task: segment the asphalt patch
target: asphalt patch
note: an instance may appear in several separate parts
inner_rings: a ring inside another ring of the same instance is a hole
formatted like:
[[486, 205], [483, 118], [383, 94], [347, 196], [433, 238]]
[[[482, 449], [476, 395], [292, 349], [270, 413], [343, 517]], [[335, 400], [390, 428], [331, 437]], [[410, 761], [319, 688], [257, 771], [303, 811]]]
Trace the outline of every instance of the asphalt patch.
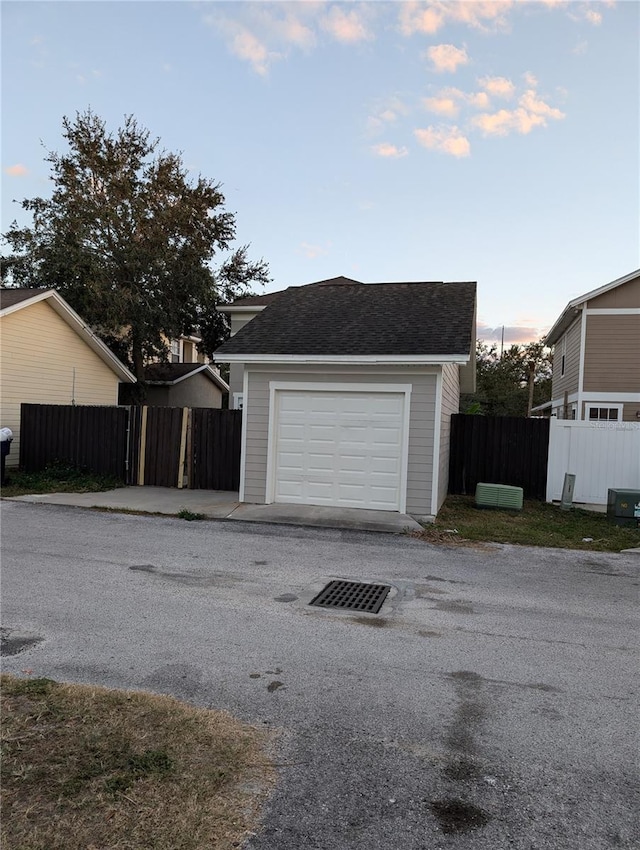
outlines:
[[44, 638], [34, 635], [18, 634], [14, 634], [12, 629], [0, 629], [0, 656], [5, 657], [14, 656], [42, 642]]
[[446, 798], [441, 800], [431, 801], [430, 807], [437, 820], [443, 833], [452, 834], [471, 831], [485, 826], [491, 819], [488, 813], [472, 804], [453, 798]]

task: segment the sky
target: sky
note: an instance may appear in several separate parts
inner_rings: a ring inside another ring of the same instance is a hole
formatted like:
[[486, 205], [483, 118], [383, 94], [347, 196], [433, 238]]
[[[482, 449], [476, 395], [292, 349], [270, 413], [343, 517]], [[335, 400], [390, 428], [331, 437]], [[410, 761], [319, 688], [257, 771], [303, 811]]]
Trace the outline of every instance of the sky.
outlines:
[[2, 231], [16, 218], [23, 225], [31, 220], [15, 201], [50, 194], [52, 186], [45, 152], [63, 150], [62, 119], [91, 108], [114, 132], [131, 114], [171, 151], [180, 151], [193, 179], [199, 174], [221, 183], [227, 209], [237, 214], [237, 245], [250, 243], [249, 256], [268, 261], [272, 280], [265, 292], [342, 275], [365, 282], [475, 280], [478, 284], [478, 337], [488, 341], [525, 342], [541, 338], [570, 300], [640, 267], [640, 4], [636, 2], [565, 2], [561, 0], [474, 2], [241, 2], [100, 2], [38, 2], [2, 0]]

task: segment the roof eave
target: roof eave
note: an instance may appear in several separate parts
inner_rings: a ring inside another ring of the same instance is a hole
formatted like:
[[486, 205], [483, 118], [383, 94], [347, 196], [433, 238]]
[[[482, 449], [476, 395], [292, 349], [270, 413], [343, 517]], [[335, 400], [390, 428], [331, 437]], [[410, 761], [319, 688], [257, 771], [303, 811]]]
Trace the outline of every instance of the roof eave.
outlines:
[[317, 365], [360, 365], [381, 364], [404, 365], [439, 365], [445, 363], [452, 363], [462, 365], [468, 363], [470, 359], [470, 354], [408, 355], [301, 355], [275, 354], [226, 354], [222, 352], [214, 352], [215, 361], [227, 363], [279, 364], [283, 363]]
[[551, 345], [555, 344], [572, 323], [581, 310], [588, 301], [598, 297], [615, 288], [629, 282], [640, 275], [640, 269], [636, 269], [628, 274], [584, 294], [569, 302], [561, 315], [546, 336], [547, 344]]
[[173, 386], [183, 381], [188, 379], [197, 374], [202, 373], [216, 384], [224, 392], [229, 392], [229, 386], [219, 374], [207, 364], [202, 364], [197, 368], [192, 370], [172, 380], [150, 380], [144, 382], [150, 386]]
[[234, 307], [233, 305], [216, 305], [215, 310], [222, 313], [237, 313], [260, 312], [270, 305], [266, 304], [261, 305], [249, 306], [238, 306]]

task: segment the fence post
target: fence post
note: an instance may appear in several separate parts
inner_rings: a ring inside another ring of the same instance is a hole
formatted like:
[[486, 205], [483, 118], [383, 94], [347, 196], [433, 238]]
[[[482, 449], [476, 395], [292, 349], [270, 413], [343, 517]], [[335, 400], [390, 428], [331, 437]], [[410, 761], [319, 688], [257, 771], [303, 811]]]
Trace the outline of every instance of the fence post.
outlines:
[[138, 485], [144, 485], [145, 471], [146, 440], [147, 434], [147, 414], [148, 408], [145, 404], [142, 409], [140, 432], [139, 463], [138, 466]]
[[184, 407], [182, 411], [181, 434], [180, 441], [178, 467], [178, 473], [177, 488], [183, 489], [186, 449], [187, 427], [188, 426], [189, 408]]

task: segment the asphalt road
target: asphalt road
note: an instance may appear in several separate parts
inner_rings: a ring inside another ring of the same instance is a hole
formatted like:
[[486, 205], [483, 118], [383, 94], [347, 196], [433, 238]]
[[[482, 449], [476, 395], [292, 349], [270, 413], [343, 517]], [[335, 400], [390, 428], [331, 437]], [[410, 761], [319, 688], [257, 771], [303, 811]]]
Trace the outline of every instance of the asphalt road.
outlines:
[[[250, 840], [250, 850], [435, 850], [439, 848], [596, 850], [640, 847], [638, 816], [637, 612], [640, 560], [637, 555], [615, 555], [503, 546], [482, 549], [435, 547], [407, 537], [338, 531], [95, 513], [74, 508], [6, 502], [2, 503], [2, 600], [5, 652], [23, 649], [2, 659], [5, 671], [168, 693], [200, 705], [227, 709], [245, 720], [275, 729], [280, 780], [266, 808], [262, 831]], [[309, 607], [309, 600], [332, 578], [385, 582], [394, 588], [380, 615], [359, 615]]]

